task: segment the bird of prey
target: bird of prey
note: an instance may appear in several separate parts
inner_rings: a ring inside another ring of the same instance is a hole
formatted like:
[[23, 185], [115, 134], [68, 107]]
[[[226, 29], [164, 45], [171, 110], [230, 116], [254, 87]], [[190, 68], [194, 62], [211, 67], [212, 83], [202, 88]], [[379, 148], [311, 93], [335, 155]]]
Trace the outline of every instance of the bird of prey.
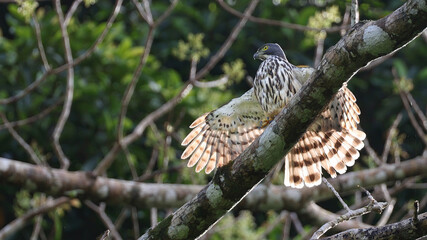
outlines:
[[[303, 83], [309, 79], [315, 69], [308, 67], [298, 67], [289, 63], [282, 48], [277, 43], [267, 43], [260, 47], [254, 55], [254, 59], [258, 59], [262, 61], [254, 80], [254, 87], [238, 98], [233, 99], [227, 104], [198, 118], [189, 126], [193, 129], [182, 142], [182, 146], [187, 146], [180, 158], [185, 159], [189, 158], [188, 167], [192, 167], [197, 164], [196, 172], [203, 170], [207, 173], [230, 162], [246, 149], [263, 131], [265, 126], [287, 105], [292, 96], [299, 91]], [[309, 127], [293, 148], [288, 153], [284, 158], [285, 164], [285, 174], [284, 185], [297, 188], [317, 186], [321, 183], [322, 167], [333, 177], [346, 172], [348, 166], [352, 166], [360, 155], [358, 151], [364, 147], [363, 140], [366, 136], [364, 132], [357, 129], [359, 118], [360, 110], [356, 103], [356, 98], [344, 84], [330, 103]]]

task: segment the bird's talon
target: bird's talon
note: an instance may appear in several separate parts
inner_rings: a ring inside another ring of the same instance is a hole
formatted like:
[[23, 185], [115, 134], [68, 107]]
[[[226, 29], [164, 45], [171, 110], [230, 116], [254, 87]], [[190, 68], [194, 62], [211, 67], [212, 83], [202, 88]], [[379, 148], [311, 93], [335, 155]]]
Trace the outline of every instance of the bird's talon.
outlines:
[[260, 124], [260, 128], [264, 128], [270, 124], [272, 120], [271, 121], [270, 117], [267, 117], [267, 118], [261, 121]]

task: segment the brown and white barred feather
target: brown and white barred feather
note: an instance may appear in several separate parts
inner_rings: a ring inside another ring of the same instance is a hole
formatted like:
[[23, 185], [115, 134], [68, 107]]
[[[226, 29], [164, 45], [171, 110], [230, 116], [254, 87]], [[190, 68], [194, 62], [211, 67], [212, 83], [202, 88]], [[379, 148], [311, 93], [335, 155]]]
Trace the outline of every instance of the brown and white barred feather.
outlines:
[[193, 129], [182, 142], [182, 146], [187, 146], [180, 158], [185, 159], [190, 158], [187, 165], [188, 167], [192, 167], [197, 164], [195, 172], [199, 172], [205, 168], [205, 172], [209, 173], [216, 167], [220, 167], [235, 159], [241, 153], [264, 131], [259, 128], [261, 121], [265, 120], [265, 115], [254, 95], [253, 88], [239, 98], [235, 98], [227, 104], [218, 109], [203, 115], [196, 119], [189, 127]]
[[323, 167], [332, 177], [336, 177], [336, 172], [342, 174], [346, 172], [348, 166], [353, 166], [356, 160], [360, 155], [358, 151], [364, 147], [363, 141], [366, 136], [365, 133], [357, 129], [357, 125], [359, 121], [360, 110], [356, 103], [356, 99], [345, 83], [328, 106], [308, 129], [308, 130], [291, 150], [285, 158], [285, 185], [297, 188], [303, 187], [303, 182], [309, 187], [321, 184], [321, 168]]
[[[285, 174], [284, 185], [299, 188], [305, 186], [310, 187], [321, 184], [322, 167], [333, 177], [336, 177], [336, 172], [341, 174], [346, 172], [348, 166], [353, 166], [356, 159], [360, 156], [359, 151], [363, 146], [363, 141], [365, 134], [357, 129], [360, 111], [356, 103], [356, 99], [349, 89], [348, 91], [345, 83], [328, 106], [308, 129], [306, 133], [302, 136], [296, 144], [284, 158], [285, 164]], [[285, 107], [288, 102], [293, 95], [298, 92], [304, 82], [308, 80], [314, 69], [306, 67], [301, 68], [293, 66], [285, 59], [275, 56], [269, 56], [266, 60], [261, 63], [254, 81], [254, 85], [256, 96], [267, 116], [272, 118]]]
[[[187, 147], [180, 158], [185, 159], [190, 158], [187, 165], [191, 167], [197, 164], [196, 173], [204, 169], [206, 173], [210, 173], [216, 167], [220, 167], [233, 160], [251, 144], [264, 130], [259, 128], [260, 122], [267, 117], [274, 118], [286, 105], [292, 96], [300, 89], [302, 84], [309, 78], [314, 69], [306, 67], [302, 68], [295, 67], [284, 59], [273, 56], [263, 62], [258, 70], [254, 83], [254, 88], [220, 108], [204, 115], [195, 120], [191, 125], [193, 129], [183, 141], [182, 145]], [[347, 171], [347, 166], [353, 166], [355, 161], [359, 156], [358, 150], [364, 147], [363, 142], [365, 134], [357, 129], [360, 111], [356, 103], [356, 98], [344, 85], [328, 106], [308, 129], [307, 131], [284, 158], [285, 164], [285, 174], [284, 185], [299, 188], [305, 186], [312, 187], [321, 183], [322, 167], [334, 178], [337, 172], [341, 174]]]

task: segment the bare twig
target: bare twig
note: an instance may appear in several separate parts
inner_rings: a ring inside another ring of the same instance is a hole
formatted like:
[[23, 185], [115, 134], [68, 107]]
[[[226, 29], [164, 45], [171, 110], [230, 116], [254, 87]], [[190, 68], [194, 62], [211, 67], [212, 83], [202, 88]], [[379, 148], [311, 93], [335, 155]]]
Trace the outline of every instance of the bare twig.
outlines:
[[[150, 52], [154, 37], [154, 33], [155, 29], [172, 11], [177, 4], [178, 0], [174, 0], [168, 8], [162, 15], [162, 16], [153, 23], [149, 2], [144, 0], [144, 11], [146, 19], [150, 27], [148, 32], [143, 54], [142, 55], [139, 63], [134, 73], [131, 81], [126, 89], [122, 101], [117, 131], [118, 142], [123, 149], [128, 145], [123, 145], [122, 141], [123, 137], [123, 122], [126, 116], [128, 105], [133, 95], [135, 88], [147, 59]], [[142, 6], [136, 1], [133, 2], [139, 10], [138, 6]], [[140, 10], [140, 16], [144, 17], [142, 10]]]
[[120, 240], [122, 239], [120, 235], [111, 220], [105, 212], [105, 204], [103, 203], [100, 204], [100, 206], [98, 206], [91, 201], [87, 200], [83, 203], [95, 212], [97, 213], [101, 220], [105, 225], [112, 235], [116, 240]]
[[132, 207], [131, 209], [131, 213], [134, 233], [134, 239], [137, 239], [140, 235], [139, 225], [138, 220], [138, 211], [136, 207]]
[[131, 172], [132, 178], [134, 180], [138, 178], [138, 175], [134, 164], [131, 158], [131, 155], [129, 150], [127, 146], [123, 146], [122, 149], [125, 155], [125, 157], [127, 161], [129, 168]]
[[365, 66], [360, 69], [359, 72], [366, 71], [368, 71], [375, 68], [379, 65], [381, 64], [392, 57], [397, 52], [392, 52], [388, 54], [380, 57], [370, 62]]
[[[117, 0], [112, 14], [108, 20], [104, 29], [100, 36], [99, 36], [89, 49], [87, 50], [81, 55], [74, 60], [73, 65], [74, 66], [78, 64], [82, 61], [89, 57], [95, 50], [100, 43], [104, 40], [107, 34], [110, 30], [116, 18], [120, 11], [123, 1], [124, 0]], [[65, 70], [68, 66], [66, 65], [62, 65], [64, 66], [58, 67], [56, 71], [61, 71]]]
[[[319, 226], [319, 227], [323, 225], [327, 222], [332, 222], [337, 220], [341, 215], [336, 214], [329, 211], [321, 207], [313, 202], [309, 202], [307, 205], [298, 210], [297, 214], [307, 222], [309, 222], [314, 225]], [[371, 225], [360, 222], [353, 219], [352, 220], [344, 221], [334, 228], [336, 231], [345, 230], [355, 228], [363, 228], [372, 227]], [[315, 231], [310, 234], [311, 237], [313, 235]], [[345, 209], [345, 214], [348, 214]], [[308, 232], [305, 234], [304, 235], [308, 234]], [[313, 239], [309, 238], [307, 239]]]
[[291, 226], [291, 219], [289, 214], [287, 214], [285, 219], [284, 220], [284, 224], [282, 232], [282, 239], [284, 240], [289, 239]]
[[231, 46], [244, 26], [245, 26], [252, 13], [256, 7], [259, 2], [259, 0], [252, 0], [246, 9], [242, 16], [240, 20], [234, 27], [232, 31], [226, 40], [214, 56], [212, 56], [206, 65], [198, 72], [196, 76], [196, 80], [198, 80], [202, 78], [217, 64], [220, 59], [222, 59], [225, 54]]
[[[248, 19], [249, 21], [261, 24], [276, 26], [302, 31], [325, 31], [329, 33], [333, 32], [337, 32], [341, 30], [342, 29], [346, 29], [350, 26], [340, 26], [328, 28], [315, 28], [302, 25], [284, 22], [270, 19], [259, 18], [251, 16]], [[236, 17], [243, 18], [244, 14], [232, 8], [228, 5], [222, 0], [217, 0], [217, 1], [222, 8], [233, 15], [238, 16]]]
[[130, 208], [132, 207], [123, 207], [120, 213], [116, 219], [114, 223], [115, 226], [118, 231], [121, 227], [123, 223], [130, 214]]
[[4, 113], [0, 112], [0, 116], [2, 119], [6, 128], [7, 128], [9, 132], [12, 136], [24, 149], [30, 157], [33, 162], [38, 165], [42, 165], [43, 164], [42, 162], [37, 155], [30, 145], [26, 143], [26, 141], [11, 127], [9, 122]]
[[[57, 107], [58, 107], [60, 103], [64, 100], [64, 98], [60, 98], [54, 103], [50, 106], [43, 110], [37, 114], [25, 119], [20, 120], [11, 122], [9, 122], [9, 126], [13, 128], [14, 127], [16, 127], [26, 125], [34, 122], [43, 118], [51, 112]], [[5, 124], [1, 124], [3, 125], [0, 125], [0, 130], [6, 129], [7, 128]]]
[[375, 227], [363, 229], [353, 229], [342, 232], [329, 237], [323, 238], [326, 240], [353, 239], [372, 239], [374, 236], [374, 239], [392, 239], [407, 240], [411, 240], [415, 239], [424, 240], [427, 233], [427, 213], [419, 215], [420, 222], [416, 225], [413, 224], [413, 218], [408, 219], [395, 223], [380, 227]]
[[414, 202], [414, 208], [413, 223], [415, 225], [417, 225], [419, 221], [418, 215], [419, 211], [419, 202], [420, 201], [416, 200]]
[[60, 198], [50, 201], [47, 202], [43, 205], [39, 207], [33, 209], [29, 211], [20, 217], [14, 220], [0, 230], [0, 239], [7, 239], [8, 236], [12, 235], [12, 234], [20, 229], [25, 226], [25, 224], [29, 221], [34, 217], [47, 212], [60, 206], [64, 204], [69, 202], [71, 200], [67, 197], [60, 197]]
[[106, 171], [113, 161], [119, 152], [121, 148], [118, 142], [116, 142], [109, 151], [106, 155], [92, 172], [96, 175], [102, 175]]
[[135, 88], [147, 59], [150, 52], [154, 37], [154, 28], [150, 27], [148, 32], [146, 41], [143, 54], [142, 54], [138, 65], [133, 74], [132, 79], [126, 89], [121, 103], [121, 107], [118, 124], [117, 131], [117, 136], [119, 144], [124, 148], [121, 141], [123, 137], [123, 123], [126, 116], [127, 111], [129, 103], [133, 95]]
[[[409, 206], [410, 205], [406, 204], [400, 209], [404, 209], [401, 214], [395, 214], [398, 216], [394, 218], [397, 222], [400, 219], [404, 218], [408, 218], [412, 216], [413, 212], [412, 214], [411, 211], [408, 211]], [[414, 204], [416, 204], [415, 201], [418, 201], [418, 210], [421, 209], [425, 208], [427, 205], [427, 193], [420, 201], [416, 200], [415, 199]], [[402, 214], [402, 213], [406, 213], [407, 214]], [[403, 216], [403, 217], [400, 216], [404, 215]]]
[[31, 92], [36, 88], [43, 82], [47, 79], [48, 76], [52, 75], [52, 69], [51, 71], [47, 71], [39, 78], [35, 81], [30, 84], [24, 89], [20, 91], [15, 95], [4, 99], [0, 99], [0, 105], [4, 105], [12, 103], [17, 101], [20, 99], [21, 99]]
[[286, 231], [289, 231], [290, 225], [289, 212], [285, 211], [282, 211], [278, 217], [272, 222], [265, 226], [266, 229], [265, 230], [259, 237], [259, 239], [267, 239], [268, 234], [270, 234], [274, 229], [274, 228], [280, 224], [284, 223], [286, 227], [287, 224], [288, 226], [288, 230]]
[[32, 20], [33, 24], [34, 22], [34, 27], [36, 35], [37, 43], [39, 51], [44, 67], [46, 71], [49, 71], [51, 68], [48, 62], [44, 48], [41, 36], [40, 24], [39, 23], [36, 16], [33, 13]]
[[151, 25], [152, 23], [153, 22], [149, 22], [149, 20], [147, 16], [147, 14], [144, 8], [141, 3], [137, 0], [132, 0], [132, 1], [136, 7], [136, 8], [140, 15], [147, 23], [147, 24]]
[[[349, 25], [350, 17], [350, 9], [351, 7], [347, 5], [346, 8], [345, 12], [343, 16], [343, 20], [342, 21], [341, 26], [345, 26]], [[348, 31], [344, 28], [340, 30], [340, 34], [342, 38], [346, 33]]]
[[364, 140], [365, 149], [368, 154], [374, 161], [378, 166], [383, 164], [382, 163], [382, 162], [377, 154], [373, 148], [371, 147], [367, 137]]
[[391, 195], [388, 189], [386, 184], [381, 184], [380, 186], [382, 193], [383, 191], [384, 199], [389, 202], [390, 201], [392, 200]]
[[358, 0], [352, 0], [351, 3], [351, 26], [353, 26], [353, 25], [358, 23], [359, 21], [359, 13]]
[[326, 31], [325, 34], [325, 38], [321, 37], [318, 39], [316, 48], [316, 52], [314, 61], [314, 65], [316, 68], [319, 64], [322, 58], [324, 49], [324, 40], [326, 37]]
[[[356, 191], [354, 195], [354, 205], [358, 205], [362, 206], [362, 195], [361, 191]], [[362, 222], [362, 217], [360, 216], [356, 218], [356, 221]], [[352, 207], [354, 208], [353, 205]]]
[[402, 118], [402, 114], [400, 113], [399, 113], [393, 123], [388, 132], [388, 133], [384, 147], [384, 149], [381, 157], [381, 161], [383, 164], [387, 162], [387, 158], [390, 152], [391, 143], [393, 138], [394, 137], [395, 137], [396, 130]]
[[[4, 105], [12, 103], [17, 101], [21, 99], [38, 87], [42, 83], [46, 80], [48, 76], [52, 75], [57, 74], [66, 70], [70, 67], [70, 63], [66, 63], [56, 68], [46, 72], [39, 78], [33, 82], [24, 89], [20, 91], [15, 95], [4, 99], [0, 99], [0, 105]], [[117, 0], [114, 10], [107, 23], [105, 28], [101, 34], [89, 49], [87, 50], [81, 55], [74, 60], [71, 64], [71, 66], [75, 66], [87, 58], [93, 53], [96, 48], [105, 38], [117, 16], [120, 11], [122, 4], [123, 0]]]
[[334, 194], [338, 199], [343, 206], [349, 213], [352, 212], [352, 211], [341, 197], [335, 189], [327, 180], [325, 177], [322, 177], [322, 180], [325, 184]]
[[69, 165], [69, 160], [64, 153], [60, 144], [59, 140], [61, 136], [64, 126], [68, 119], [70, 112], [73, 99], [74, 89], [74, 79], [73, 58], [71, 50], [70, 42], [66, 26], [64, 22], [63, 10], [62, 12], [60, 0], [55, 0], [55, 8], [59, 19], [59, 23], [63, 40], [65, 52], [65, 57], [66, 61], [69, 66], [67, 72], [67, 83], [64, 103], [63, 108], [57, 123], [55, 127], [52, 135], [53, 139], [53, 144], [55, 152], [60, 162], [61, 168], [68, 169]]
[[176, 4], [180, 1], [178, 0], [171, 0], [171, 3], [164, 13], [154, 22], [154, 26], [155, 28], [161, 23], [171, 14], [173, 10], [176, 6]]
[[420, 125], [418, 123], [413, 113], [408, 100], [406, 97], [404, 92], [400, 90], [399, 93], [400, 96], [402, 100], [404, 106], [409, 118], [412, 125], [416, 131], [424, 145], [427, 146], [427, 137]]
[[425, 131], [427, 131], [427, 119], [425, 115], [422, 111], [417, 103], [410, 92], [405, 93], [405, 94], [410, 104], [413, 108], [414, 110], [417, 114], [421, 121]]
[[153, 19], [150, 7], [150, 4], [148, 0], [142, 0], [143, 2], [143, 4], [147, 18], [149, 24], [153, 23]]
[[427, 189], [427, 183], [415, 183], [409, 186], [407, 187], [410, 189]]
[[342, 222], [345, 221], [352, 219], [356, 217], [364, 215], [373, 211], [377, 211], [381, 212], [387, 205], [387, 203], [383, 202], [378, 203], [374, 200], [375, 201], [370, 201], [370, 203], [366, 206], [362, 208], [355, 210], [353, 210], [337, 218], [336, 220], [328, 222], [321, 227], [313, 234], [312, 239], [318, 239], [329, 230], [337, 225]]
[[[137, 125], [132, 133], [123, 138], [123, 143], [121, 144], [127, 145], [131, 143], [140, 137], [145, 130], [147, 126], [163, 115], [170, 111], [181, 99], [188, 95], [188, 94], [192, 88], [192, 86], [191, 82], [187, 82], [176, 96], [164, 104], [159, 108], [148, 115], [143, 119]], [[104, 162], [107, 159], [103, 159]]]
[[75, 0], [68, 11], [65, 17], [64, 23], [66, 27], [67, 26], [68, 26], [71, 19], [78, 7], [83, 0]]
[[31, 235], [30, 240], [37, 240], [38, 238], [38, 236], [40, 232], [43, 219], [43, 216], [42, 215], [38, 215], [35, 220], [35, 225], [33, 231]]
[[99, 239], [102, 240], [106, 240], [110, 239], [109, 235], [110, 237], [110, 230], [107, 229]]
[[303, 226], [301, 222], [298, 217], [298, 216], [295, 212], [291, 212], [293, 213], [290, 213], [290, 219], [294, 225], [295, 228], [299, 234], [304, 234], [305, 231]]
[[390, 199], [392, 200], [388, 201], [388, 205], [384, 211], [384, 212], [381, 217], [379, 221], [377, 222], [376, 226], [382, 226], [386, 225], [393, 211], [394, 207], [396, 203], [396, 199]]
[[250, 76], [249, 75], [245, 78], [247, 83], [252, 87], [253, 87], [253, 83], [254, 79]]
[[[143, 175], [138, 178], [138, 181], [144, 181], [149, 178], [146, 177], [149, 176], [150, 176], [157, 160], [159, 155], [159, 149], [158, 145], [160, 144], [155, 144], [153, 147], [152, 153], [150, 159]], [[150, 126], [155, 135], [158, 135], [158, 131], [156, 125], [153, 123], [151, 123]], [[159, 137], [156, 137], [156, 139], [159, 139]]]
[[166, 169], [161, 169], [151, 172], [147, 172], [140, 176], [137, 181], [139, 182], [143, 182], [162, 174], [167, 173], [178, 171], [186, 167], [186, 164], [184, 162], [183, 164], [172, 166]]
[[201, 88], [210, 88], [217, 87], [223, 85], [227, 83], [229, 79], [226, 75], [216, 80], [207, 82], [196, 81], [194, 82], [194, 86]]
[[151, 208], [150, 211], [150, 215], [151, 227], [155, 227], [157, 225], [158, 221], [157, 208]]

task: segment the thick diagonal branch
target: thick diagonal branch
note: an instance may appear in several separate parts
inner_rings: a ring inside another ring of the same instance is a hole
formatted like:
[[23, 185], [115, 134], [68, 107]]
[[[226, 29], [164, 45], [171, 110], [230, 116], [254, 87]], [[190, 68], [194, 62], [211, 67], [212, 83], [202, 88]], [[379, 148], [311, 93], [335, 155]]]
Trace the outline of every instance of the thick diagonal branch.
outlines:
[[281, 158], [289, 151], [315, 118], [330, 101], [344, 82], [348, 81], [358, 70], [374, 59], [390, 53], [402, 47], [413, 39], [427, 27], [427, 4], [425, 0], [408, 1], [401, 7], [386, 17], [376, 21], [359, 23], [354, 26], [339, 42], [326, 53], [317, 70], [312, 77], [293, 98], [286, 109], [282, 111], [259, 138], [231, 164], [219, 169], [213, 180], [194, 198], [161, 222], [155, 227], [147, 231], [140, 239], [193, 239], [198, 237], [213, 225], [227, 212], [231, 209], [258, 184]]

